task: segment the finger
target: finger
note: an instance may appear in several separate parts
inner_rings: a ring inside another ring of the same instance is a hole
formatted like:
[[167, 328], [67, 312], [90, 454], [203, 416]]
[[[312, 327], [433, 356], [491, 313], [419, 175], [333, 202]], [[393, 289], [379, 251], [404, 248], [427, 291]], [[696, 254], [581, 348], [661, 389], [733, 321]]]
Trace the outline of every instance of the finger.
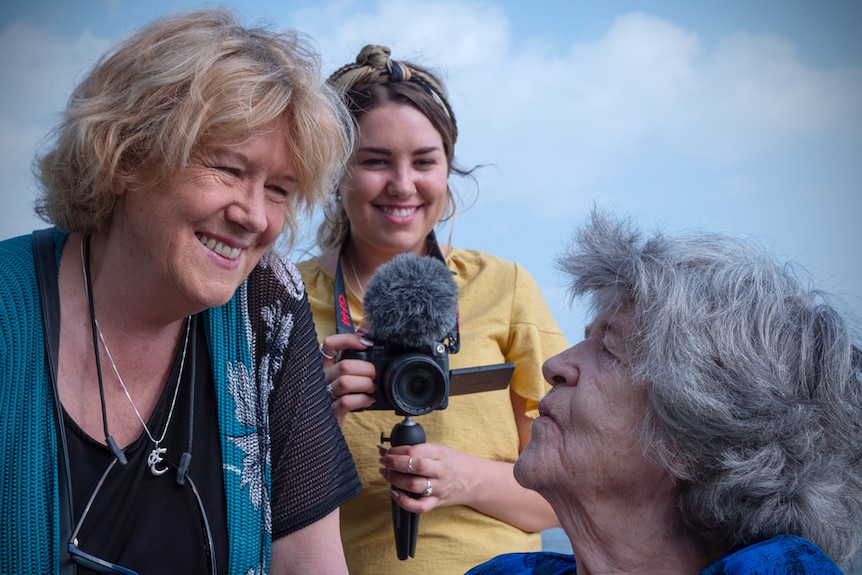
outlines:
[[396, 446], [381, 454], [379, 461], [382, 467], [395, 472], [406, 475], [421, 475], [423, 472], [420, 466], [424, 466], [423, 460], [412, 453], [413, 452], [401, 453], [397, 452], [401, 446]]
[[370, 323], [367, 318], [363, 318], [360, 322], [356, 329], [356, 332], [362, 335], [369, 333], [371, 328]]
[[428, 497], [442, 495], [434, 492], [435, 487], [440, 488], [439, 481], [426, 476], [409, 474], [381, 468], [381, 472], [393, 488], [410, 493], [417, 497]]
[[330, 365], [336, 361], [340, 352], [346, 349], [351, 349], [364, 350], [374, 343], [365, 338], [360, 334], [334, 334], [324, 338], [319, 347], [322, 359], [326, 365]]
[[372, 380], [366, 377], [356, 376], [340, 376], [335, 378], [326, 384], [326, 389], [329, 395], [331, 401], [352, 396], [360, 396], [368, 398], [368, 403], [361, 406], [367, 407], [373, 404], [373, 395], [374, 385]]
[[429, 511], [437, 506], [440, 502], [438, 498], [432, 495], [428, 497], [421, 496], [417, 496], [399, 489], [391, 489], [390, 494], [395, 502], [402, 508], [409, 512], [422, 514]]
[[342, 426], [347, 414], [353, 411], [370, 407], [373, 403], [373, 399], [369, 396], [364, 394], [348, 394], [337, 399], [331, 402], [332, 409], [340, 426]]
[[354, 411], [367, 408], [374, 404], [373, 398], [365, 394], [348, 394], [333, 401], [333, 408], [337, 405], [337, 409], [346, 412]]
[[326, 341], [324, 340], [319, 347], [319, 351], [323, 361], [335, 361], [336, 357], [336, 352], [327, 352], [325, 347]]

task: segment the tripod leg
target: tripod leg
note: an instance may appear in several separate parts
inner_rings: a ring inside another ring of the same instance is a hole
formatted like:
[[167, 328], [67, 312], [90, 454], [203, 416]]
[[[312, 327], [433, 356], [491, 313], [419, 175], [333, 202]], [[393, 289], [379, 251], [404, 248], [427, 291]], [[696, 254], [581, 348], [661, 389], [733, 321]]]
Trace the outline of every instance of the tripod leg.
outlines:
[[[419, 514], [406, 511], [393, 500], [391, 505], [397, 553], [399, 560], [405, 560], [409, 557], [415, 557], [419, 523]], [[402, 445], [413, 445], [425, 442], [425, 433], [421, 426], [410, 417], [406, 417], [403, 421], [397, 424], [392, 430], [391, 437], [387, 439], [381, 436], [381, 441], [389, 441], [393, 446]], [[421, 494], [409, 493], [412, 498], [420, 498]]]
[[395, 501], [392, 501], [392, 513], [395, 536], [397, 555], [400, 560], [405, 560], [411, 557], [415, 557], [416, 546], [420, 514], [409, 512], [400, 507]]

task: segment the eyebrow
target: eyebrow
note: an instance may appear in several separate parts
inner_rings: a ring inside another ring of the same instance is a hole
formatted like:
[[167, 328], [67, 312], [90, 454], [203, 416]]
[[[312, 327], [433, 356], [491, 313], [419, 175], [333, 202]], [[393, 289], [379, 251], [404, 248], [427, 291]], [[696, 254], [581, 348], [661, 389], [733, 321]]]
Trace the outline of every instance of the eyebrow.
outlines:
[[414, 150], [413, 155], [423, 155], [436, 152], [443, 152], [443, 150], [437, 146], [428, 146], [430, 147], [420, 148]]
[[[213, 144], [209, 146], [209, 153], [215, 156], [224, 155], [234, 159], [246, 166], [256, 167], [257, 163], [251, 160], [248, 155], [240, 151], [234, 149], [228, 145]], [[285, 181], [294, 184], [298, 183], [299, 179], [296, 175], [287, 173], [288, 174], [279, 174], [273, 175], [273, 179], [280, 181]]]
[[358, 147], [358, 151], [374, 153], [378, 154], [391, 155], [392, 151], [386, 148], [382, 148], [371, 146]]
[[622, 338], [622, 334], [619, 330], [616, 322], [612, 320], [603, 320], [597, 327], [595, 323], [585, 326], [584, 333], [584, 338], [588, 339], [593, 328], [597, 328], [600, 329], [606, 333], [610, 333]]
[[[365, 146], [358, 149], [360, 151], [385, 155], [391, 155], [392, 153], [391, 149], [372, 146]], [[419, 148], [413, 151], [410, 155], [423, 155], [436, 152], [442, 152], [441, 148], [437, 146], [428, 146], [430, 147]]]

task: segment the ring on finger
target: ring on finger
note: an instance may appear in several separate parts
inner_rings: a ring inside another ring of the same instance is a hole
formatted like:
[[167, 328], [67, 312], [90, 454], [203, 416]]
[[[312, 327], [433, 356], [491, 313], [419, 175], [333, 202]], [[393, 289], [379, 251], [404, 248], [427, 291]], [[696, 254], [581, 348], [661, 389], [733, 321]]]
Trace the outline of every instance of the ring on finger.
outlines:
[[329, 382], [326, 385], [326, 389], [332, 401], [337, 399], [337, 397], [334, 393], [332, 386]]
[[409, 457], [406, 469], [407, 474], [408, 473], [412, 473], [414, 468], [413, 467], [413, 458]]
[[323, 347], [323, 343], [321, 343], [319, 347], [320, 354], [326, 359], [329, 360], [333, 360], [335, 359], [335, 355], [330, 355], [325, 352]]
[[423, 496], [431, 496], [433, 492], [430, 479], [426, 478], [427, 484], [427, 485], [423, 493]]

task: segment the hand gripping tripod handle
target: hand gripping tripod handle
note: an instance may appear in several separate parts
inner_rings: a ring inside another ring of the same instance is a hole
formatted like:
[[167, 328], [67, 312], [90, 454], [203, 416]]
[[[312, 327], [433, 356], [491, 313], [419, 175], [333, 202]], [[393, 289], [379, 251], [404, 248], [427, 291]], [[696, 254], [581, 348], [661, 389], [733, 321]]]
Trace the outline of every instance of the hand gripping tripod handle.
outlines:
[[[391, 505], [397, 553], [399, 560], [405, 560], [409, 557], [414, 557], [418, 532], [419, 514], [406, 511], [393, 500]], [[394, 426], [390, 438], [381, 437], [381, 441], [389, 441], [392, 446], [407, 445], [413, 445], [425, 442], [425, 433], [422, 427], [409, 416]], [[420, 494], [410, 493], [410, 497], [419, 498]]]

